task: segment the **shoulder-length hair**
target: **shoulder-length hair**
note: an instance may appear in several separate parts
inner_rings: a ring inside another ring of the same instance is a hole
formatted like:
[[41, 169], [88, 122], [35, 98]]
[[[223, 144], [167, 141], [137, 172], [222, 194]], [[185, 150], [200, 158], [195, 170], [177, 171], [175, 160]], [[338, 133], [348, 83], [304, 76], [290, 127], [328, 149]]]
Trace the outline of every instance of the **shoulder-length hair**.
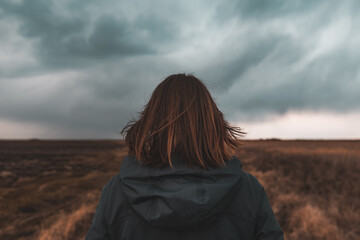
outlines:
[[133, 120], [128, 123], [121, 131], [122, 135], [126, 134], [125, 141], [129, 149], [128, 154], [134, 156], [143, 165], [150, 165], [158, 167], [168, 164], [173, 167], [171, 160], [172, 154], [179, 154], [190, 168], [194, 164], [206, 169], [210, 167], [218, 168], [224, 166], [226, 161], [231, 159], [235, 151], [241, 144], [238, 138], [246, 134], [241, 128], [230, 126], [228, 122], [224, 119], [223, 113], [218, 109], [206, 86], [197, 78], [191, 74], [175, 74], [167, 77], [155, 88], [149, 101], [140, 113], [140, 117], [137, 121]]

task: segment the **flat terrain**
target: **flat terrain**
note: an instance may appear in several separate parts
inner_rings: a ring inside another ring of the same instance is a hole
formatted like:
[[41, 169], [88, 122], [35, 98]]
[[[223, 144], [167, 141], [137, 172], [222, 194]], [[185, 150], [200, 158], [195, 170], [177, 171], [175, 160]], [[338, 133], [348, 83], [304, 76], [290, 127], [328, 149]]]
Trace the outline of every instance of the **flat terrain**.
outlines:
[[[90, 225], [93, 214], [98, 201], [101, 189], [110, 178], [119, 172], [122, 159], [128, 153], [124, 142], [119, 140], [86, 140], [81, 141], [49, 140], [0, 140], [0, 239], [53, 239], [83, 239]], [[307, 141], [303, 140], [283, 141], [275, 140], [245, 140], [235, 155], [242, 161], [244, 169], [256, 176], [265, 188], [274, 211], [285, 233], [286, 239], [340, 239], [351, 240], [360, 239], [360, 147], [360, 141]]]

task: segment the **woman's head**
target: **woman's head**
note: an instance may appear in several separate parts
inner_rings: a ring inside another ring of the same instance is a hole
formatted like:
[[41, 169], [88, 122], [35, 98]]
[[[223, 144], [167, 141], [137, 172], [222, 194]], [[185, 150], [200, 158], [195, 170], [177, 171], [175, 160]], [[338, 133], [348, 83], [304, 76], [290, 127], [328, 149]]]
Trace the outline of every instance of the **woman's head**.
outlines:
[[140, 113], [140, 119], [131, 121], [122, 129], [121, 134], [126, 134], [125, 141], [129, 149], [129, 153], [135, 156], [143, 165], [162, 166], [168, 163], [172, 166], [171, 159], [171, 153], [180, 154], [188, 166], [197, 165], [207, 169], [210, 167], [220, 167], [225, 165], [225, 161], [230, 159], [234, 153], [234, 151], [240, 144], [237, 136], [242, 137], [245, 133], [238, 127], [229, 126], [222, 113], [217, 107], [214, 101], [206, 87], [198, 78], [190, 74], [175, 74], [169, 76], [158, 85], [153, 92], [149, 101]]

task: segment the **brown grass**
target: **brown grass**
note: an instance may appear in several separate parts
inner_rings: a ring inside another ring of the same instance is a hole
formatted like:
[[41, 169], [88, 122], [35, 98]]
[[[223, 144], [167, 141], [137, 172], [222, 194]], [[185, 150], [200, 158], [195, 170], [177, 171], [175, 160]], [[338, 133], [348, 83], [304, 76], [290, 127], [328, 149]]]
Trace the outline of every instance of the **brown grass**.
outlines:
[[360, 179], [360, 141], [351, 142], [333, 141], [282, 141], [278, 142], [272, 141], [250, 141], [244, 143], [243, 147], [239, 149], [238, 156], [244, 164], [244, 168], [255, 175], [265, 187], [274, 211], [284, 231], [286, 239], [328, 239], [351, 240], [360, 239], [360, 200], [360, 189], [359, 185]]
[[[0, 171], [12, 172], [0, 175], [0, 239], [14, 240], [29, 239], [38, 239], [40, 230], [46, 238], [46, 232], [56, 232], [57, 226], [62, 226], [61, 222], [64, 216], [70, 216], [74, 224], [78, 220], [81, 227], [76, 232], [68, 231], [68, 236], [58, 236], [59, 239], [79, 239], [78, 235], [83, 237], [89, 226], [94, 209], [88, 214], [81, 215], [85, 208], [91, 208], [98, 200], [100, 190], [107, 181], [120, 170], [121, 161], [125, 153], [123, 142], [115, 141], [0, 141]], [[56, 226], [51, 227], [52, 223]]]
[[293, 210], [291, 217], [289, 220], [289, 227], [292, 231], [289, 235], [289, 239], [323, 239], [329, 240], [344, 239], [344, 236], [341, 235], [339, 229], [326, 215], [322, 210], [307, 203], [306, 205], [300, 208]]
[[[47, 141], [15, 143], [6, 140], [7, 148], [0, 144], [0, 181], [0, 239], [54, 239], [83, 239], [90, 225], [94, 211], [99, 199], [100, 190], [105, 183], [120, 170], [121, 162], [127, 151], [122, 142], [108, 141], [51, 142]], [[298, 240], [303, 239], [355, 240], [360, 239], [360, 186], [360, 141], [267, 141], [263, 140], [253, 141], [247, 140], [238, 150], [236, 155], [242, 162], [245, 170], [255, 175], [264, 186], [274, 211], [284, 231], [286, 239]]]
[[51, 225], [47, 227], [42, 225], [39, 231], [38, 240], [61, 240], [66, 239], [70, 240], [83, 238], [84, 232], [88, 230], [87, 227], [88, 219], [92, 217], [93, 211], [96, 206], [95, 202], [92, 204], [84, 204], [74, 211], [69, 213], [65, 213], [62, 211], [59, 213], [56, 219]]

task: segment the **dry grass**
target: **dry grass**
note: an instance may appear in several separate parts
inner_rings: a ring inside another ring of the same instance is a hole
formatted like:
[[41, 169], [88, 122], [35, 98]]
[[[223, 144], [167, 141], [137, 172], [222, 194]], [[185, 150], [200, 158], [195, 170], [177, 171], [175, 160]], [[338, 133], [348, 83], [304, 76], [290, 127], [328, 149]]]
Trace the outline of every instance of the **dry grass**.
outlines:
[[88, 230], [87, 228], [88, 219], [91, 219], [94, 209], [96, 206], [95, 201], [91, 204], [84, 204], [74, 211], [69, 213], [65, 213], [62, 211], [58, 214], [56, 220], [51, 224], [47, 227], [42, 225], [39, 231], [38, 240], [61, 240], [65, 239], [72, 240], [83, 238], [84, 232]]
[[[80, 239], [88, 229], [93, 214], [94, 206], [88, 215], [84, 213], [84, 208], [90, 210], [98, 200], [100, 190], [109, 179], [120, 170], [121, 162], [124, 153], [123, 142], [113, 141], [0, 141], [0, 169], [7, 173], [0, 175], [0, 239], [13, 240], [38, 239], [40, 230], [46, 238], [46, 233], [56, 232], [57, 226], [62, 226], [61, 220], [65, 217], [71, 217], [74, 225], [79, 226], [75, 232], [68, 229], [67, 236], [62, 238], [59, 234], [58, 239]], [[75, 224], [78, 220], [79, 224]]]
[[360, 239], [360, 188], [360, 141], [351, 142], [333, 141], [324, 142], [308, 141], [262, 141], [264, 142], [250, 141], [245, 143], [237, 154], [244, 164], [244, 169], [254, 174], [264, 186], [266, 190], [275, 213], [285, 233], [285, 239], [310, 239], [351, 240]]
[[[31, 144], [9, 142], [6, 148], [0, 148], [0, 167], [4, 166], [0, 176], [1, 180], [0, 187], [0, 222], [9, 224], [0, 224], [0, 239], [37, 239], [42, 240], [83, 239], [90, 225], [102, 186], [119, 171], [122, 159], [127, 152], [122, 143], [94, 141], [49, 143], [45, 142], [32, 142]], [[360, 141], [260, 141], [245, 141], [236, 154], [243, 164], [245, 170], [255, 175], [264, 186], [274, 211], [284, 231], [286, 239], [298, 240], [302, 239], [313, 240], [360, 240], [360, 185]], [[4, 160], [4, 156], [10, 159]]]
[[289, 220], [289, 228], [293, 230], [289, 235], [289, 239], [293, 239], [297, 240], [304, 239], [318, 239], [331, 240], [344, 239], [344, 236], [341, 235], [339, 229], [326, 215], [322, 210], [307, 203], [305, 206], [293, 210], [291, 217]]

